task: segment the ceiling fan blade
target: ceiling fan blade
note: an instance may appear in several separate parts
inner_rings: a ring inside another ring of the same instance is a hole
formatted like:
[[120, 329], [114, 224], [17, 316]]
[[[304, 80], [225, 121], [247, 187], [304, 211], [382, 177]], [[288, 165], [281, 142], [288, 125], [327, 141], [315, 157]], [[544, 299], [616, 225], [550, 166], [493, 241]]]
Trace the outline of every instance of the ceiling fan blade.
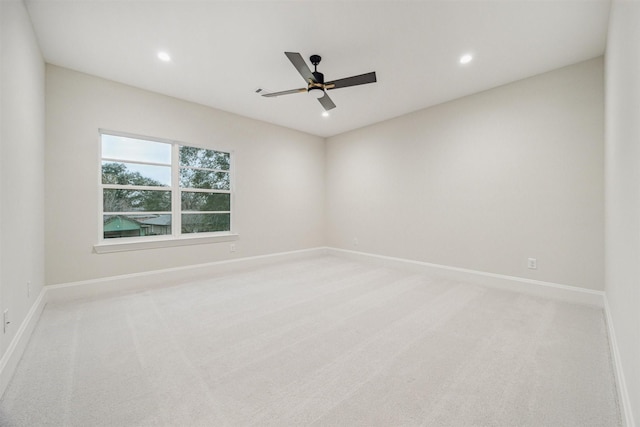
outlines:
[[347, 87], [365, 84], [372, 83], [376, 82], [376, 73], [374, 72], [364, 74], [350, 77], [327, 82], [325, 84], [327, 90]]
[[319, 98], [318, 99], [318, 100], [327, 112], [328, 111], [332, 109], [337, 107], [336, 106], [329, 96], [325, 93], [323, 97]]
[[307, 84], [309, 81], [316, 82], [315, 78], [301, 55], [295, 52], [285, 52], [285, 54], [289, 59], [294, 66], [298, 71]]
[[275, 97], [277, 96], [290, 94], [297, 93], [307, 92], [307, 88], [298, 88], [300, 89], [295, 89], [277, 92], [271, 93], [266, 93], [261, 96], [268, 97]]

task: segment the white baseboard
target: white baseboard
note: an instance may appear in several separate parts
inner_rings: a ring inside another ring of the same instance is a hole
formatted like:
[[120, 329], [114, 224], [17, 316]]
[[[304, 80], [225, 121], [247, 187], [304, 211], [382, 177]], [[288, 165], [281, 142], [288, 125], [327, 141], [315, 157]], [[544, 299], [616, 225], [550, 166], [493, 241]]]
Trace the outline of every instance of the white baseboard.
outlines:
[[326, 252], [325, 248], [306, 249], [251, 257], [247, 257], [195, 265], [108, 277], [90, 280], [51, 285], [45, 286], [47, 293], [47, 300], [51, 302], [58, 302], [97, 297], [176, 284], [190, 280], [215, 275], [223, 274], [242, 269], [256, 267], [273, 263], [318, 255]]
[[0, 360], [0, 397], [3, 395], [21, 358], [43, 310], [47, 302], [46, 289], [43, 288], [24, 319], [6, 351]]
[[604, 308], [604, 292], [566, 285], [436, 264], [328, 247], [315, 248], [221, 261], [202, 264], [136, 273], [68, 283], [45, 286], [48, 301], [55, 302], [139, 290], [181, 282], [186, 280], [222, 274], [246, 268], [257, 267], [275, 262], [284, 261], [325, 254], [329, 254], [369, 262], [373, 262], [391, 267], [411, 270], [440, 277], [525, 293], [533, 295], [564, 300], [575, 303], [592, 305]]
[[631, 404], [621, 360], [615, 332], [613, 322], [610, 311], [608, 300], [605, 293], [604, 300], [604, 307], [605, 315], [608, 331], [609, 341], [613, 365], [617, 388], [618, 397], [620, 404], [623, 423], [625, 427], [636, 427], [632, 413]]
[[604, 307], [604, 292], [586, 289], [578, 287], [498, 274], [442, 265], [372, 254], [336, 248], [325, 248], [328, 254], [345, 257], [362, 261], [374, 262], [383, 265], [396, 268], [409, 269], [417, 272], [459, 281], [467, 282], [544, 297], [563, 300], [574, 303]]

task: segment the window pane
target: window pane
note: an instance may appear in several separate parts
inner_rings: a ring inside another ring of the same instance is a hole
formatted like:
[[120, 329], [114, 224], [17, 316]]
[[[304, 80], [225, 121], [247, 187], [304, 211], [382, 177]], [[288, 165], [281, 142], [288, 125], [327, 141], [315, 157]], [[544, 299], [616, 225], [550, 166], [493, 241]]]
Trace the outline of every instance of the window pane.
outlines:
[[103, 212], [121, 212], [144, 211], [150, 212], [167, 211], [171, 211], [171, 191], [141, 190], [109, 189], [103, 189]]
[[216, 193], [186, 192], [182, 192], [181, 197], [182, 201], [181, 205], [183, 211], [230, 211], [230, 194]]
[[165, 166], [145, 165], [126, 163], [121, 163], [102, 161], [102, 184], [132, 185], [155, 186], [171, 186], [171, 166]]
[[205, 232], [228, 231], [230, 230], [230, 214], [226, 213], [227, 214], [182, 214], [182, 233], [198, 233]]
[[111, 135], [106, 134], [102, 134], [102, 158], [111, 158], [121, 160], [128, 160], [157, 163], [171, 164], [171, 144]]
[[182, 188], [214, 189], [226, 190], [230, 190], [230, 177], [228, 172], [215, 172], [197, 169], [180, 169], [180, 183]]
[[145, 236], [164, 235], [171, 234], [171, 214], [139, 214], [134, 215], [103, 215], [103, 235], [105, 239], [110, 238], [135, 237]]
[[179, 148], [180, 156], [180, 165], [202, 168], [214, 169], [229, 170], [230, 166], [230, 154], [228, 153], [187, 146], [182, 146]]

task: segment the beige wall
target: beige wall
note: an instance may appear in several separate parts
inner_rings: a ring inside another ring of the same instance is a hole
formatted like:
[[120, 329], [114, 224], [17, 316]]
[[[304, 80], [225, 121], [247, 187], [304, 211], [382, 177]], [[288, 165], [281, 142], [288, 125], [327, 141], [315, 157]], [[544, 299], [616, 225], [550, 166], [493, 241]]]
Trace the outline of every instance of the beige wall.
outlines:
[[640, 426], [640, 79], [640, 1], [614, 1], [612, 5], [606, 59], [606, 237], [606, 292], [629, 398], [628, 407], [635, 417], [635, 424]]
[[[603, 58], [598, 58], [327, 139], [326, 202], [327, 242], [329, 246], [450, 266], [602, 290], [604, 277], [603, 264], [603, 147], [604, 129]], [[528, 257], [537, 258], [538, 270], [528, 270], [526, 263]]]
[[[44, 99], [45, 66], [26, 9], [21, 1], [4, 0], [0, 2], [1, 22], [1, 55], [0, 166], [0, 303], [1, 311], [8, 309], [11, 322], [3, 335], [0, 330], [1, 352], [3, 356], [42, 289], [44, 281], [44, 171], [45, 122]], [[32, 289], [28, 293], [27, 284], [30, 280]]]
[[[46, 96], [47, 119], [46, 182], [46, 283], [55, 284], [251, 256], [323, 246], [324, 139], [116, 83], [47, 64]], [[235, 229], [241, 236], [235, 243], [238, 252], [230, 253], [228, 243], [220, 243], [105, 254], [92, 253], [93, 245], [98, 242], [101, 224], [97, 209], [99, 201], [99, 128], [174, 140], [217, 149], [233, 151], [236, 172]]]

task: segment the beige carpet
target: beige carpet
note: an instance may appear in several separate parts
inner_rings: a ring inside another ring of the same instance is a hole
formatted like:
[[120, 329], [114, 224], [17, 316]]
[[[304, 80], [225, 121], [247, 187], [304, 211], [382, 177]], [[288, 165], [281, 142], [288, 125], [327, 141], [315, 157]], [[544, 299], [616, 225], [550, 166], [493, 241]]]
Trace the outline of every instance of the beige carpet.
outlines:
[[292, 426], [313, 425], [336, 426], [621, 426], [602, 310], [429, 277], [328, 256], [273, 265], [179, 285], [106, 298], [47, 306], [17, 371], [0, 404], [0, 426]]

